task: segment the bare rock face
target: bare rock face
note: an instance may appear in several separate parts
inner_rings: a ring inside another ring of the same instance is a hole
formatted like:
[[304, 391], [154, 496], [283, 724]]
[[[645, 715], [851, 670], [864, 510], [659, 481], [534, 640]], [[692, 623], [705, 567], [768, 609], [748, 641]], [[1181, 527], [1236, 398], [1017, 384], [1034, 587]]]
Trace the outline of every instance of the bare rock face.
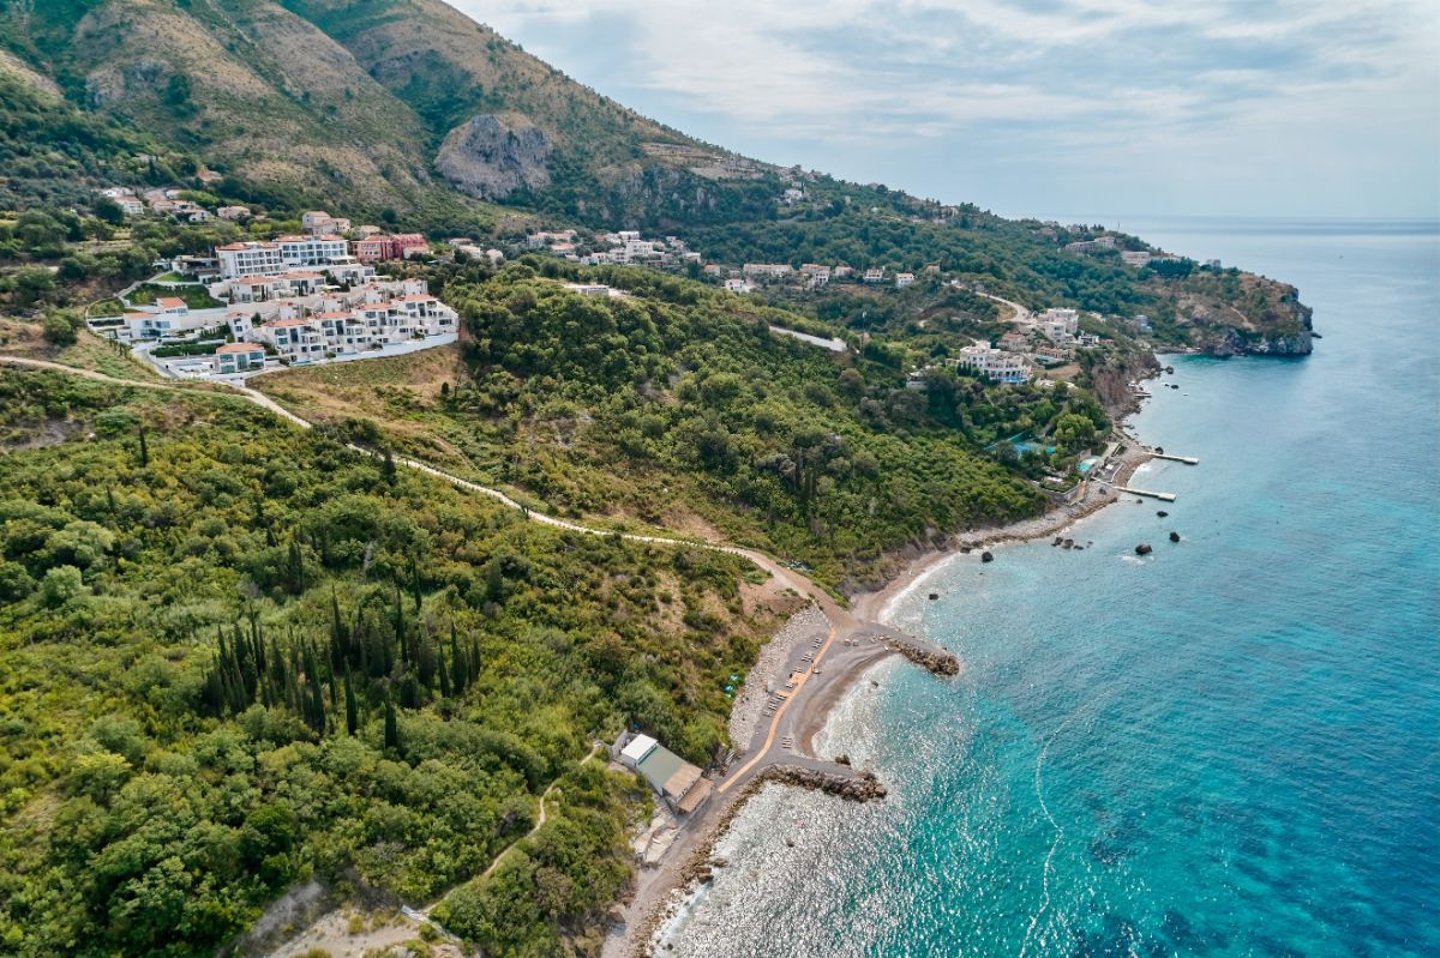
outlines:
[[551, 182], [548, 164], [552, 151], [552, 144], [546, 132], [520, 115], [485, 114], [475, 116], [448, 134], [436, 158], [436, 168], [460, 189], [484, 199], [501, 199], [520, 189], [533, 191], [545, 189]]

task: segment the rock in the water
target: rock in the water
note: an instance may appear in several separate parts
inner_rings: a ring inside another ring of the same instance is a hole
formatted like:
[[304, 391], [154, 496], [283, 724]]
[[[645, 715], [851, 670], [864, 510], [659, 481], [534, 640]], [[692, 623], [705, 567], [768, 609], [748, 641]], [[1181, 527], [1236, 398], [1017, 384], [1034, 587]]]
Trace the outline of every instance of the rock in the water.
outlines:
[[1169, 533], [1169, 538], [1172, 543], [1181, 541], [1181, 535], [1177, 532], [1173, 531]]
[[1141, 556], [1150, 554], [1153, 550], [1150, 544], [1144, 543], [1136, 545], [1135, 550], [1136, 554]]
[[928, 594], [928, 598], [931, 602], [939, 599], [939, 594], [933, 592]]
[[1155, 454], [1163, 455], [1165, 452], [1164, 448], [1157, 445], [1154, 449]]
[[982, 563], [988, 563], [993, 561], [994, 557], [992, 553], [988, 551], [984, 551], [981, 555], [981, 559]]
[[1060, 536], [1056, 536], [1053, 542], [1052, 541], [1052, 546], [1060, 546], [1064, 539]]
[[1164, 510], [1160, 510], [1156, 512], [1157, 517], [1163, 518], [1168, 517], [1169, 513]]

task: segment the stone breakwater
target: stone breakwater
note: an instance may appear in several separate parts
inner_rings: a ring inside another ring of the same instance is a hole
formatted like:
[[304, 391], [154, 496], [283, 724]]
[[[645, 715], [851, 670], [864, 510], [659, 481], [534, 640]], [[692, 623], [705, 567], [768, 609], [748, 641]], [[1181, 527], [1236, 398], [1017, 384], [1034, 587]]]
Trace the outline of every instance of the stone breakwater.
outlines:
[[950, 652], [932, 647], [926, 647], [907, 639], [892, 637], [890, 640], [895, 649], [908, 660], [926, 669], [937, 676], [948, 677], [957, 675], [960, 671], [960, 663], [958, 658]]
[[775, 782], [830, 794], [849, 801], [865, 802], [883, 799], [888, 793], [886, 786], [871, 772], [867, 770], [851, 773], [828, 772], [813, 768], [787, 765], [777, 765], [766, 769], [758, 776], [761, 782]]

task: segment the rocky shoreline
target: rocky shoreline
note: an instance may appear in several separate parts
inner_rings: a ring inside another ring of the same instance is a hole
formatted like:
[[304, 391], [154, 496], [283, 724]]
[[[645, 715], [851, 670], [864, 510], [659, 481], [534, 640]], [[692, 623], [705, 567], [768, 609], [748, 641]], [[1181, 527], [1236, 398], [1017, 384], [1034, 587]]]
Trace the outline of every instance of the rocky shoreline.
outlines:
[[[883, 640], [890, 654], [899, 655], [939, 677], [952, 677], [962, 672], [962, 663], [953, 653], [910, 639], [879, 624], [889, 603], [938, 563], [965, 553], [990, 556], [985, 550], [1000, 544], [1052, 537], [1106, 506], [1129, 498], [1109, 487], [1126, 484], [1135, 470], [1152, 458], [1150, 451], [1131, 436], [1125, 436], [1117, 455], [1120, 460], [1109, 483], [1090, 479], [1072, 500], [1030, 520], [990, 528], [966, 530], [951, 536], [945, 546], [918, 555], [903, 571], [876, 590], [859, 590], [851, 596], [850, 609], [860, 622], [868, 622], [871, 638]], [[703, 830], [682, 866], [664, 880], [663, 904], [653, 903], [639, 912], [640, 922], [623, 935], [623, 950], [613, 953], [640, 958], [651, 955], [657, 932], [725, 862], [714, 857], [715, 846], [757, 791], [770, 782], [833, 794], [845, 800], [864, 802], [885, 799], [888, 790], [869, 770], [852, 774], [781, 763], [761, 769], [723, 804], [716, 818], [697, 824]], [[824, 612], [814, 605], [797, 613], [762, 650], [761, 657], [747, 677], [747, 685], [781, 677], [770, 672], [783, 665], [795, 640], [823, 624]], [[847, 676], [828, 690], [810, 721], [812, 727], [801, 731], [800, 738], [807, 746], [819, 725], [860, 673], [883, 655], [878, 645], [871, 654], [850, 660], [844, 668]], [[738, 698], [731, 717], [732, 741], [749, 742], [760, 721], [759, 704]], [[1145, 372], [1160, 373], [1158, 361]]]

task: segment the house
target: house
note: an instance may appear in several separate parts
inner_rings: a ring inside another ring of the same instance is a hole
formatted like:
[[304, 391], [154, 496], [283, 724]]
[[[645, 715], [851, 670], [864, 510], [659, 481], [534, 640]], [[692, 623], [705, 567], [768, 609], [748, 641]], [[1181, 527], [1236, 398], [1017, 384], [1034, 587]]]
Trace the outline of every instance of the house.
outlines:
[[853, 268], [847, 265], [842, 264], [834, 267], [831, 273], [832, 278], [837, 280], [850, 278], [853, 274]]
[[220, 375], [225, 375], [263, 368], [265, 363], [265, 352], [263, 346], [253, 343], [236, 342], [223, 344], [215, 350], [215, 369]]
[[1072, 338], [1078, 330], [1078, 313], [1075, 309], [1061, 308], [1049, 308], [1036, 321], [1037, 326], [1046, 337], [1056, 342], [1065, 342]]
[[806, 195], [803, 190], [795, 188], [787, 188], [782, 195], [782, 201], [787, 205], [793, 205], [805, 201]]
[[348, 232], [351, 227], [350, 219], [332, 217], [327, 211], [306, 211], [301, 218], [302, 229], [305, 233], [315, 236], [322, 236]]
[[781, 278], [793, 272], [793, 268], [788, 264], [745, 263], [742, 268], [744, 276], [753, 277]]
[[260, 342], [268, 343], [285, 359], [294, 364], [305, 364], [325, 358], [327, 345], [318, 320], [297, 317], [277, 320], [252, 328], [251, 334]]
[[112, 196], [108, 198], [116, 201], [114, 205], [120, 207], [121, 211], [126, 216], [139, 216], [145, 212], [145, 205], [129, 193], [126, 196]]
[[1028, 340], [1025, 335], [1015, 330], [1011, 330], [1002, 335], [999, 340], [998, 345], [1000, 348], [1012, 351], [1024, 349], [1028, 344]]
[[710, 780], [702, 778], [701, 770], [663, 747], [651, 736], [623, 733], [611, 752], [620, 764], [640, 775], [673, 811], [683, 814], [692, 813], [710, 797], [713, 787]]
[[904, 288], [912, 285], [915, 281], [915, 277], [913, 273], [905, 272], [895, 274], [895, 284], [897, 288]]
[[248, 207], [235, 205], [237, 206], [222, 206], [217, 209], [217, 214], [220, 219], [230, 221], [237, 221], [249, 218], [252, 214]]
[[1104, 235], [1087, 241], [1078, 241], [1067, 244], [1064, 248], [1066, 251], [1086, 253], [1093, 253], [1116, 249], [1116, 237], [1109, 235]]
[[724, 281], [724, 288], [729, 292], [739, 294], [745, 294], [753, 291], [756, 288], [749, 282], [742, 278], [729, 278]]
[[960, 368], [969, 370], [994, 381], [1009, 383], [1024, 383], [1030, 379], [1030, 368], [1022, 356], [992, 347], [988, 344], [976, 343], [961, 349], [956, 363]]
[[428, 243], [421, 234], [381, 234], [369, 236], [356, 241], [353, 245], [354, 256], [359, 262], [367, 264], [388, 260], [410, 258], [410, 250], [428, 250]]
[[1141, 268], [1147, 266], [1151, 260], [1152, 256], [1148, 251], [1122, 251], [1120, 253], [1122, 260], [1126, 265], [1137, 268]]
[[820, 264], [807, 263], [800, 266], [800, 273], [806, 277], [811, 288], [827, 285], [831, 278], [831, 268]]
[[865, 283], [874, 284], [883, 282], [885, 277], [885, 272], [883, 268], [868, 268], [863, 275], [863, 280]]
[[191, 314], [184, 300], [171, 297], [161, 297], [153, 304], [127, 311], [122, 316], [132, 341], [169, 338], [199, 329], [204, 323], [204, 318]]
[[201, 279], [212, 279], [219, 276], [220, 268], [219, 260], [214, 257], [187, 255], [175, 256], [170, 265], [171, 270], [184, 276], [189, 276]]

